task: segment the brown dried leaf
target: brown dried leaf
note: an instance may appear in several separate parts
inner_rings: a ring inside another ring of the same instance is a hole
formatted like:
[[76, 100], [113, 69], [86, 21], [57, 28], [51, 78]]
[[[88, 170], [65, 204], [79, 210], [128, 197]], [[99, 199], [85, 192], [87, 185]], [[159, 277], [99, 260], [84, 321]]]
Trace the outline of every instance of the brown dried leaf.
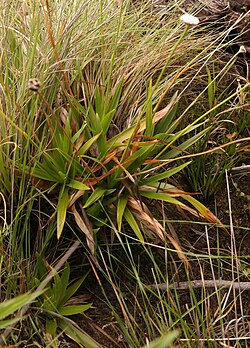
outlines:
[[171, 235], [167, 233], [163, 227], [151, 214], [149, 210], [144, 203], [136, 200], [132, 197], [129, 197], [128, 202], [131, 211], [137, 220], [143, 225], [145, 232], [149, 238], [154, 239], [155, 237], [159, 238], [163, 242], [165, 242], [165, 238], [166, 236], [175, 248], [180, 259], [185, 263], [186, 267], [190, 267], [188, 261], [182, 250], [180, 245]]
[[156, 237], [162, 241], [166, 240], [164, 238], [164, 230], [161, 224], [154, 218], [147, 213], [145, 205], [141, 202], [136, 200], [132, 197], [129, 197], [128, 202], [128, 206], [129, 206], [132, 213], [139, 222], [143, 225], [145, 229], [145, 233], [152, 239]]
[[70, 197], [70, 202], [68, 208], [69, 209], [71, 208], [78, 199], [79, 198], [84, 195], [84, 193], [87, 191], [83, 190], [78, 190], [77, 192]]
[[169, 240], [172, 244], [176, 250], [179, 257], [184, 263], [186, 266], [186, 268], [190, 268], [190, 265], [185, 255], [182, 250], [180, 245], [170, 234], [166, 233], [166, 235]]
[[93, 233], [92, 229], [88, 228], [87, 226], [78, 212], [75, 206], [76, 205], [72, 205], [71, 210], [74, 216], [76, 222], [78, 226], [81, 230], [86, 236], [87, 243], [89, 248], [92, 255], [94, 255], [94, 244]]
[[61, 105], [59, 112], [60, 118], [63, 124], [66, 125], [66, 124], [68, 117], [68, 111], [62, 106]]

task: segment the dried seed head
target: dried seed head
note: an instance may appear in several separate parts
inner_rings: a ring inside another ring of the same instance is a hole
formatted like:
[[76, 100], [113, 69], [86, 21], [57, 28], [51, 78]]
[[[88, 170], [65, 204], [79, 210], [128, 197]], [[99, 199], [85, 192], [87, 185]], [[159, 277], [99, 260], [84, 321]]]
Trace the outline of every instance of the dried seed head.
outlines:
[[239, 53], [246, 53], [247, 51], [245, 46], [243, 45], [241, 45], [239, 49]]
[[200, 20], [199, 22], [199, 18], [194, 16], [187, 13], [184, 13], [181, 17], [180, 15], [180, 19], [186, 24], [192, 25], [196, 25], [199, 24]]
[[36, 78], [31, 78], [33, 79], [29, 79], [28, 84], [28, 89], [32, 91], [37, 92], [38, 90], [41, 86], [41, 82]]

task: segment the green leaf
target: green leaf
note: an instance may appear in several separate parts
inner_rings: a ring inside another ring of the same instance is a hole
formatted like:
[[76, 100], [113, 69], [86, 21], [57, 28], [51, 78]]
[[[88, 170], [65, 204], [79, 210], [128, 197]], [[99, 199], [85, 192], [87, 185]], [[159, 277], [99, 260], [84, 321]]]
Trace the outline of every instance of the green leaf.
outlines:
[[57, 308], [62, 306], [63, 305], [65, 301], [64, 300], [69, 282], [70, 271], [70, 267], [68, 262], [66, 262], [65, 267], [61, 275], [61, 278], [57, 273], [54, 278], [53, 295], [53, 299]]
[[72, 142], [75, 143], [75, 141], [77, 141], [80, 136], [83, 132], [86, 127], [87, 123], [86, 125], [86, 122], [84, 122], [79, 130], [74, 134], [72, 138]]
[[123, 195], [119, 197], [117, 205], [117, 220], [118, 230], [121, 231], [122, 218], [123, 218], [124, 211], [126, 207], [128, 199], [127, 195]]
[[64, 93], [66, 97], [67, 95], [68, 101], [71, 107], [71, 111], [73, 115], [74, 115], [76, 119], [80, 112], [81, 113], [84, 115], [86, 114], [86, 110], [82, 104], [75, 98], [69, 94]]
[[36, 163], [35, 167], [32, 171], [31, 175], [38, 178], [43, 180], [50, 181], [54, 182], [61, 183], [62, 181], [60, 177], [56, 171], [49, 168], [48, 166], [40, 164], [41, 163]]
[[99, 187], [97, 187], [87, 200], [83, 208], [84, 208], [84, 209], [88, 207], [97, 201], [105, 194], [106, 190], [106, 189]]
[[115, 110], [112, 110], [110, 111], [103, 117], [101, 122], [103, 130], [103, 133], [106, 134], [112, 120], [113, 116], [115, 112]]
[[96, 140], [96, 144], [98, 145], [98, 149], [100, 153], [104, 154], [106, 151], [106, 138], [102, 128], [101, 121], [102, 116], [103, 112], [102, 107], [100, 111], [101, 113], [100, 115], [97, 111], [96, 113], [91, 105], [88, 109], [88, 112], [86, 116], [86, 121], [88, 122], [90, 129], [95, 137], [95, 135], [99, 135], [98, 136]]
[[89, 309], [92, 305], [91, 303], [89, 304], [79, 305], [65, 306], [61, 308], [58, 309], [58, 310], [61, 315], [68, 316], [79, 314]]
[[40, 254], [36, 253], [37, 260], [36, 267], [36, 273], [39, 277], [40, 278], [39, 281], [41, 282], [45, 277], [46, 275], [47, 277], [48, 272], [43, 260], [42, 256]]
[[152, 100], [152, 80], [150, 80], [147, 92], [146, 109], [146, 124], [145, 135], [150, 137], [153, 135], [154, 131], [153, 111]]
[[61, 165], [61, 167], [65, 167], [64, 172], [66, 171], [68, 173], [68, 177], [74, 177], [74, 174], [72, 174], [72, 170], [73, 168], [77, 170], [78, 170], [78, 172], [82, 173], [82, 165], [76, 155], [72, 153], [68, 154], [62, 151], [63, 150], [58, 150], [58, 152], [62, 162], [65, 165]]
[[58, 148], [64, 152], [68, 154], [71, 154], [73, 150], [73, 147], [71, 143], [70, 139], [72, 135], [72, 129], [71, 127], [69, 117], [65, 126], [64, 131], [66, 133], [62, 133], [61, 141], [58, 145]]
[[[121, 145], [125, 141], [131, 138], [137, 128], [138, 124], [138, 122], [131, 126], [109, 140], [107, 142], [107, 148], [117, 147], [117, 146]], [[164, 117], [163, 115], [168, 113], [172, 108], [173, 106], [177, 101], [177, 93], [171, 100], [167, 106], [162, 110], [156, 113], [154, 117], [154, 123], [159, 122], [162, 117]], [[140, 121], [140, 126], [138, 132], [143, 132], [146, 128], [146, 120], [145, 118]]]
[[72, 178], [68, 184], [67, 182], [67, 186], [74, 189], [83, 191], [91, 189], [88, 186], [79, 181], [73, 179]]
[[17, 310], [30, 303], [34, 301], [34, 299], [42, 294], [43, 291], [39, 291], [41, 292], [28, 293], [21, 295], [9, 300], [3, 301], [5, 302], [0, 303], [0, 320], [3, 319], [9, 315], [14, 313]]
[[59, 197], [58, 201], [57, 212], [57, 238], [59, 239], [62, 233], [66, 218], [66, 214], [68, 206], [69, 200], [68, 192], [68, 188], [62, 187]]
[[65, 296], [63, 298], [61, 303], [63, 304], [68, 300], [71, 298], [81, 285], [86, 278], [89, 273], [88, 271], [87, 273], [78, 280], [68, 287], [65, 292]]
[[129, 209], [127, 208], [125, 208], [124, 213], [124, 217], [129, 224], [130, 226], [133, 230], [137, 237], [140, 241], [142, 243], [144, 243], [144, 239], [140, 229], [133, 215]]
[[64, 172], [66, 171], [66, 162], [64, 158], [61, 154], [65, 152], [62, 149], [58, 148], [55, 147], [52, 151], [51, 149], [49, 154], [49, 152], [43, 152], [43, 154], [42, 156], [45, 161], [41, 164], [45, 170], [45, 172], [47, 168], [54, 172], [56, 175], [59, 171]]
[[50, 299], [51, 303], [57, 308], [60, 302], [61, 295], [63, 295], [62, 293], [64, 290], [62, 286], [61, 279], [58, 273], [55, 273], [54, 278], [54, 283], [52, 287], [51, 293], [52, 295]]
[[87, 122], [89, 122], [90, 127], [94, 135], [96, 135], [102, 133], [101, 121], [100, 118], [99, 114], [95, 112], [92, 106], [90, 106], [87, 113], [86, 118], [87, 116]]
[[160, 192], [148, 191], [144, 190], [140, 190], [140, 192], [141, 196], [152, 199], [163, 201], [167, 202], [172, 204], [181, 205], [183, 206], [184, 204], [176, 199], [177, 198], [172, 197], [166, 193]]
[[[180, 154], [185, 150], [194, 144], [202, 137], [206, 134], [209, 128], [210, 127], [206, 128], [197, 134], [196, 134], [184, 142], [178, 145], [178, 149], [173, 149], [169, 151], [162, 155], [159, 159], [169, 159], [177, 157]], [[171, 144], [175, 142], [181, 136], [185, 134], [188, 134], [192, 129], [188, 127], [187, 128], [185, 132], [183, 131], [177, 133], [171, 141]]]
[[81, 156], [83, 156], [91, 147], [97, 140], [101, 134], [101, 132], [95, 135], [91, 138], [78, 150], [78, 154]]
[[100, 120], [102, 119], [104, 112], [105, 114], [104, 103], [102, 102], [103, 98], [103, 95], [101, 95], [100, 87], [96, 87], [95, 98], [95, 107], [96, 113], [100, 116]]
[[58, 319], [58, 324], [65, 334], [77, 343], [81, 345], [85, 348], [101, 348], [101, 346], [96, 342], [82, 330], [74, 325], [66, 319]]
[[226, 230], [224, 226], [218, 218], [206, 207], [200, 202], [193, 197], [189, 195], [183, 195], [183, 199], [187, 200], [187, 201], [193, 205], [201, 215], [202, 216], [208, 221], [209, 221], [214, 224], [218, 224], [219, 225]]
[[215, 78], [213, 81], [211, 74], [211, 73], [208, 66], [206, 64], [206, 69], [208, 77], [208, 81], [207, 90], [208, 94], [209, 108], [212, 109], [214, 105], [215, 96], [216, 86], [216, 82]]
[[43, 308], [49, 311], [56, 312], [57, 310], [56, 305], [55, 307], [55, 303], [53, 303], [52, 298], [51, 292], [50, 290], [50, 294], [46, 294], [46, 300], [45, 298], [42, 305], [42, 309]]
[[123, 77], [119, 82], [114, 94], [109, 104], [109, 110], [116, 110], [118, 106], [121, 96], [123, 86], [124, 82], [124, 81]]
[[1, 320], [0, 323], [0, 329], [4, 329], [8, 327], [9, 326], [10, 326], [23, 319], [23, 316], [19, 316], [21, 317], [17, 317], [13, 319], [5, 320]]
[[53, 337], [55, 337], [57, 328], [57, 322], [55, 318], [46, 318], [46, 332], [50, 334]]
[[157, 182], [165, 179], [170, 177], [178, 172], [182, 170], [192, 162], [193, 161], [190, 161], [176, 167], [168, 170], [167, 170], [164, 172], [150, 177], [142, 180], [143, 184], [147, 184], [153, 182]]
[[116, 111], [120, 100], [123, 84], [123, 80], [122, 78], [119, 82], [114, 94], [111, 99], [108, 106], [108, 111], [107, 109], [105, 116], [104, 114], [101, 120], [101, 123], [104, 135], [105, 134], [106, 134], [109, 127], [112, 121], [114, 115]]
[[172, 345], [175, 339], [179, 336], [180, 332], [179, 330], [175, 330], [153, 341], [148, 345], [143, 347], [144, 348], [167, 348], [171, 346], [169, 345]]
[[65, 265], [64, 269], [61, 276], [61, 282], [63, 293], [64, 293], [62, 297], [64, 297], [66, 292], [66, 290], [68, 286], [69, 282], [70, 270], [70, 266], [68, 262], [66, 262]]
[[[163, 133], [168, 132], [169, 134], [169, 126], [172, 125], [172, 121], [175, 116], [178, 109], [178, 102], [176, 102], [176, 103], [166, 114], [158, 123], [155, 128], [155, 134]], [[176, 92], [173, 98], [176, 98], [178, 93]], [[172, 128], [171, 132], [173, 132], [174, 129]], [[177, 125], [179, 123], [176, 123], [176, 127]]]
[[130, 156], [128, 165], [126, 165], [126, 169], [129, 169], [130, 173], [132, 173], [136, 172], [137, 168], [138, 168], [142, 165], [145, 160], [151, 157], [152, 157], [154, 152], [157, 151], [157, 145], [155, 144], [151, 145], [148, 145], [141, 148], [134, 153]]

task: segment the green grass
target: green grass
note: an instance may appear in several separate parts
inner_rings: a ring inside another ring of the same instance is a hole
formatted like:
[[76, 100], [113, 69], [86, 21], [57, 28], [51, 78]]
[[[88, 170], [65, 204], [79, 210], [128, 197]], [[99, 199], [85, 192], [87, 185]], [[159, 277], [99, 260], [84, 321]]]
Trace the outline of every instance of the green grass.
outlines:
[[[186, 268], [186, 277], [190, 279], [188, 265], [193, 257], [199, 263], [200, 254], [185, 249], [172, 229], [166, 217], [169, 204], [195, 217], [196, 224], [200, 218], [217, 226], [219, 236], [224, 227], [217, 217], [195, 198], [181, 189], [181, 173], [187, 178], [193, 191], [203, 194], [203, 200], [210, 198], [219, 191], [224, 170], [239, 162], [248, 140], [247, 109], [249, 82], [242, 80], [237, 83], [233, 72], [238, 53], [228, 56], [223, 50], [227, 31], [211, 35], [200, 26], [190, 27], [179, 21], [180, 12], [172, 2], [160, 12], [152, 11], [151, 1], [144, 1], [139, 6], [132, 2], [63, 0], [33, 2], [25, 0], [0, 5], [0, 66], [0, 255], [1, 305], [7, 312], [0, 317], [1, 333], [0, 344], [16, 344], [58, 347], [66, 335], [85, 348], [101, 346], [67, 316], [86, 311], [90, 305], [86, 302], [70, 306], [66, 303], [87, 279], [74, 277], [74, 268], [79, 268], [76, 260], [70, 267], [66, 262], [80, 244], [87, 256], [87, 268], [99, 261], [104, 276], [110, 281], [115, 273], [114, 264], [123, 262], [108, 249], [109, 242], [103, 244], [102, 237], [114, 239], [126, 255], [127, 260], [126, 273], [134, 279], [138, 293], [132, 314], [121, 293], [118, 284], [114, 286], [124, 313], [123, 318], [113, 310], [126, 342], [133, 347], [141, 347], [152, 341], [150, 347], [168, 346], [179, 333], [179, 340], [188, 346], [209, 338], [212, 347], [227, 322], [209, 317], [209, 300], [211, 295], [202, 290], [201, 298], [190, 288], [190, 306], [183, 311], [177, 288], [170, 295], [146, 289], [140, 273], [141, 264], [133, 255], [131, 249], [134, 243], [143, 249], [151, 263], [155, 282], [171, 282], [178, 267]], [[222, 316], [229, 306], [222, 301], [218, 291], [218, 303], [223, 302], [218, 314]], [[166, 255], [158, 262], [154, 250], [160, 249]], [[106, 249], [110, 265], [101, 260]], [[242, 271], [249, 268], [243, 258], [240, 262]], [[142, 311], [142, 328], [135, 320]], [[220, 247], [218, 242], [218, 254], [215, 258], [220, 266]], [[39, 86], [30, 87], [35, 78]], [[209, 264], [210, 256], [206, 255], [205, 262]], [[163, 336], [158, 342], [153, 339]]]

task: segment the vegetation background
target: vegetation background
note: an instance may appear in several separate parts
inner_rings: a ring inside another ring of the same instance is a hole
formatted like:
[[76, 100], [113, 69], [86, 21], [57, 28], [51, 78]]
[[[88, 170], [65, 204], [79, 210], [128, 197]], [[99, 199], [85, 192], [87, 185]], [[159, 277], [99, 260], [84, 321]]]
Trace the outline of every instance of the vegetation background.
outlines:
[[0, 66], [0, 302], [0, 347], [151, 347], [248, 347], [250, 340], [250, 316], [249, 173], [249, 6], [247, 2], [219, 2], [165, 1], [66, 0], [10, 1], [0, 4]]

